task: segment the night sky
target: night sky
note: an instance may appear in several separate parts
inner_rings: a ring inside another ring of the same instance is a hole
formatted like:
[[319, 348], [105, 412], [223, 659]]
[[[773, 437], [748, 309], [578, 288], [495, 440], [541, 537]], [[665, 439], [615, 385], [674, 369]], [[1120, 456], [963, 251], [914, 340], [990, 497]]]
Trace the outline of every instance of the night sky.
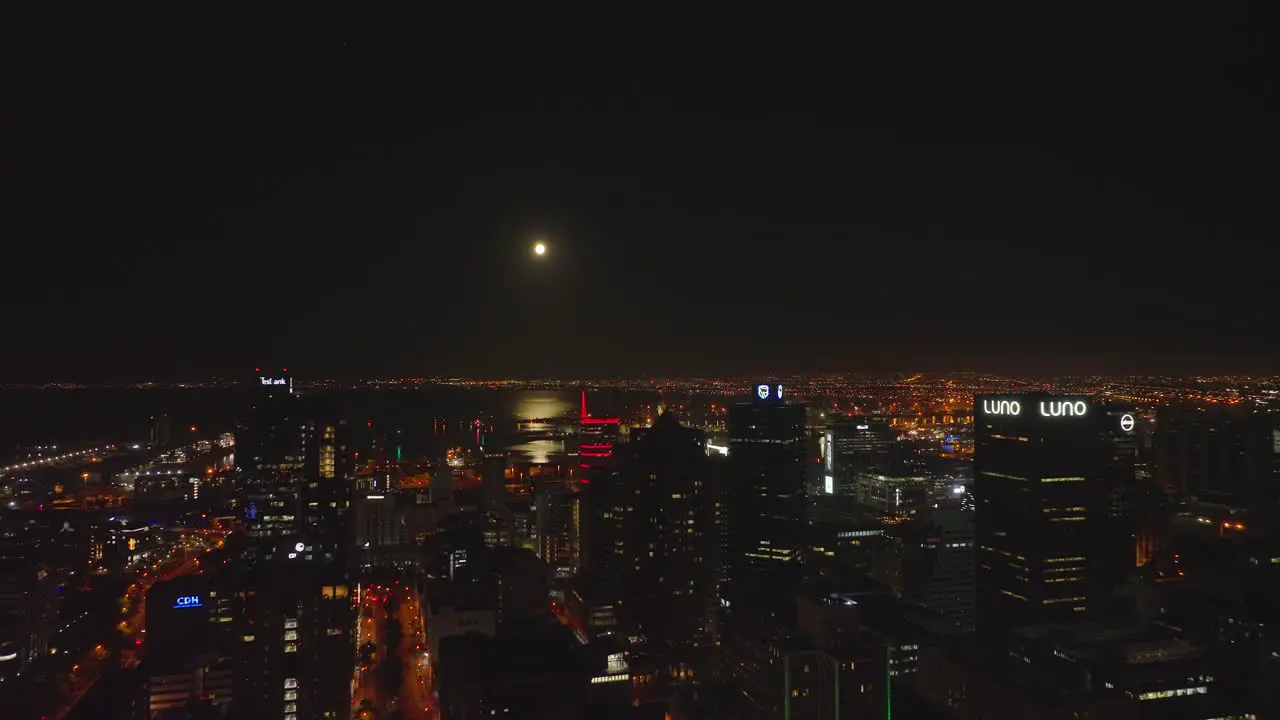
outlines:
[[[243, 14], [218, 6], [166, 15], [85, 11], [0, 18], [7, 75], [1, 128], [5, 242], [0, 380], [190, 378], [278, 363], [309, 375], [624, 375], [834, 371], [1158, 372], [1273, 371], [1280, 356], [1277, 324], [1277, 91], [1263, 19], [1201, 5], [1199, 15], [990, 15], [915, 9], [762, 13], [738, 9], [621, 14], [439, 9], [404, 15], [374, 15], [366, 2], [347, 15]], [[531, 261], [530, 246], [541, 235], [552, 250], [542, 262]]]

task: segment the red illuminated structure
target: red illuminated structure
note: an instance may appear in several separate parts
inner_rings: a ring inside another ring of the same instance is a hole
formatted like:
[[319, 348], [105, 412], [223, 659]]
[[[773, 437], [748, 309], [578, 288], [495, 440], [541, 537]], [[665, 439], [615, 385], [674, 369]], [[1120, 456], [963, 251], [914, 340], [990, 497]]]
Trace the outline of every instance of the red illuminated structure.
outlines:
[[613, 446], [621, 418], [593, 418], [588, 411], [585, 388], [581, 393], [581, 404], [579, 438], [579, 448], [580, 466], [585, 469], [592, 469], [608, 467], [612, 465]]

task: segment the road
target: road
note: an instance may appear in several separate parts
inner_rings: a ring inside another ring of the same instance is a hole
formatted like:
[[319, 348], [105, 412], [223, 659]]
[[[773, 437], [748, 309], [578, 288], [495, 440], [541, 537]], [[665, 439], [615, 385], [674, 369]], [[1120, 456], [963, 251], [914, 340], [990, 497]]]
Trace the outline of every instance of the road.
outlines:
[[432, 685], [427, 650], [424, 619], [420, 601], [415, 592], [406, 588], [405, 599], [398, 608], [398, 617], [405, 633], [399, 653], [404, 662], [404, 673], [402, 697], [402, 708], [406, 720], [434, 720], [435, 714], [432, 699]]
[[[381, 609], [381, 604], [377, 599], [378, 588], [372, 587], [363, 590], [357, 620], [359, 629], [354, 674], [356, 687], [353, 698], [353, 706], [357, 711], [364, 707], [375, 709], [381, 707], [376, 665], [376, 661], [384, 657], [385, 649], [384, 644], [380, 642], [381, 622], [386, 618]], [[364, 664], [359, 654], [361, 648], [371, 643], [377, 648], [374, 661]]]
[[[126, 638], [132, 638], [136, 645], [141, 645], [145, 626], [145, 593], [152, 585], [162, 580], [198, 572], [200, 565], [200, 556], [218, 543], [210, 541], [206, 533], [193, 533], [186, 538], [189, 542], [177, 547], [172, 555], [138, 574], [138, 578], [130, 587], [129, 597], [139, 597], [133, 611], [129, 613], [130, 605], [123, 608], [127, 616], [116, 628]], [[47, 716], [51, 720], [61, 720], [93, 686], [106, 668], [104, 663], [111, 661], [126, 665], [136, 664], [136, 650], [126, 650], [114, 659], [109, 650], [100, 644], [77, 660], [75, 672], [67, 685], [64, 700]], [[122, 645], [127, 648], [127, 641]]]
[[[432, 690], [429, 666], [427, 662], [425, 628], [422, 622], [421, 602], [413, 591], [402, 585], [372, 586], [365, 591], [359, 610], [359, 647], [372, 643], [376, 648], [376, 661], [363, 666], [357, 656], [355, 670], [356, 690], [353, 704], [356, 716], [368, 718], [395, 716], [410, 720], [434, 720], [436, 716], [432, 700]], [[393, 655], [401, 659], [404, 670], [399, 695], [393, 698], [382, 685], [380, 665]], [[402, 631], [402, 640], [394, 647], [388, 647], [387, 622], [393, 617], [398, 620]], [[394, 615], [387, 614], [387, 598], [394, 596]]]
[[31, 460], [0, 467], [0, 476], [12, 472], [46, 466], [50, 466], [66, 462], [81, 462], [90, 457], [103, 454], [112, 450], [114, 446], [99, 447], [67, 452], [59, 455]]

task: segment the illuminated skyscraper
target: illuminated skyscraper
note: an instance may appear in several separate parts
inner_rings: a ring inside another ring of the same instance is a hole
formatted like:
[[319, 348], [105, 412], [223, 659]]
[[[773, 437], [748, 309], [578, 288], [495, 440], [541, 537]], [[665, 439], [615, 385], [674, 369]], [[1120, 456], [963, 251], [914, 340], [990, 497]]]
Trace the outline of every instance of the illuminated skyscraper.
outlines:
[[1107, 407], [1090, 399], [1041, 394], [976, 397], [975, 520], [977, 607], [978, 630], [986, 632], [1027, 625], [1069, 621], [1085, 618], [1102, 603], [1105, 553], [1126, 550], [1106, 547], [1108, 511], [1107, 482], [1114, 458], [1113, 435], [1133, 429], [1132, 415], [1108, 412]]
[[241, 498], [246, 532], [251, 540], [250, 555], [274, 547], [274, 540], [305, 535], [318, 545], [321, 558], [342, 561], [349, 542], [349, 521], [354, 457], [348, 442], [346, 421], [338, 417], [325, 396], [296, 392], [286, 370], [273, 374], [256, 373], [251, 382], [249, 412], [237, 429], [236, 448], [237, 483]]
[[805, 405], [786, 403], [782, 384], [763, 383], [753, 387], [751, 400], [731, 406], [728, 420], [730, 477], [732, 500], [730, 519], [731, 546], [729, 576], [730, 613], [740, 618], [749, 615], [752, 623], [770, 627], [792, 615], [784, 604], [791, 599], [789, 593], [780, 593], [778, 588], [793, 588], [801, 576], [806, 523], [806, 482]]
[[581, 468], [589, 470], [610, 468], [613, 463], [613, 452], [618, 433], [620, 419], [616, 417], [594, 417], [588, 412], [586, 392], [584, 389], [581, 393], [581, 403], [579, 437], [579, 455]]
[[[622, 617], [628, 632], [647, 638], [651, 653], [692, 646], [702, 638], [707, 619], [704, 533], [709, 530], [704, 520], [707, 461], [704, 432], [683, 426], [669, 410], [628, 446], [620, 468], [625, 507], [622, 528]], [[668, 655], [673, 664], [680, 660]]]
[[855, 496], [861, 479], [870, 473], [891, 474], [890, 459], [894, 436], [887, 418], [870, 416], [856, 416], [837, 419], [828, 425], [826, 432], [824, 474], [827, 479], [826, 493], [844, 496]]
[[243, 601], [241, 635], [236, 662], [235, 696], [232, 717], [251, 719], [343, 718], [350, 714], [351, 665], [355, 654], [355, 613], [353, 607], [355, 587], [342, 567], [322, 558], [323, 547], [308, 539], [278, 541], [264, 562], [246, 570], [236, 582]]

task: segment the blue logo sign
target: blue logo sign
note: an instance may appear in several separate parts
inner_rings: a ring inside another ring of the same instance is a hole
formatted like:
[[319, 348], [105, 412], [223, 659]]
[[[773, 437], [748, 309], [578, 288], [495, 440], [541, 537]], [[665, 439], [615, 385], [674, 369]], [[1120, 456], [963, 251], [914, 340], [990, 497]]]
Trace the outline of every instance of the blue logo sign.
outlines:
[[759, 400], [763, 401], [774, 400], [781, 402], [783, 399], [783, 388], [782, 384], [772, 385], [765, 383], [760, 383], [755, 388], [755, 393]]
[[256, 520], [258, 516], [258, 509], [255, 503], [249, 503], [246, 509], [245, 513], [246, 519], [251, 520]]
[[174, 609], [195, 608], [202, 607], [202, 604], [200, 596], [196, 595], [190, 596], [180, 596], [176, 599]]

